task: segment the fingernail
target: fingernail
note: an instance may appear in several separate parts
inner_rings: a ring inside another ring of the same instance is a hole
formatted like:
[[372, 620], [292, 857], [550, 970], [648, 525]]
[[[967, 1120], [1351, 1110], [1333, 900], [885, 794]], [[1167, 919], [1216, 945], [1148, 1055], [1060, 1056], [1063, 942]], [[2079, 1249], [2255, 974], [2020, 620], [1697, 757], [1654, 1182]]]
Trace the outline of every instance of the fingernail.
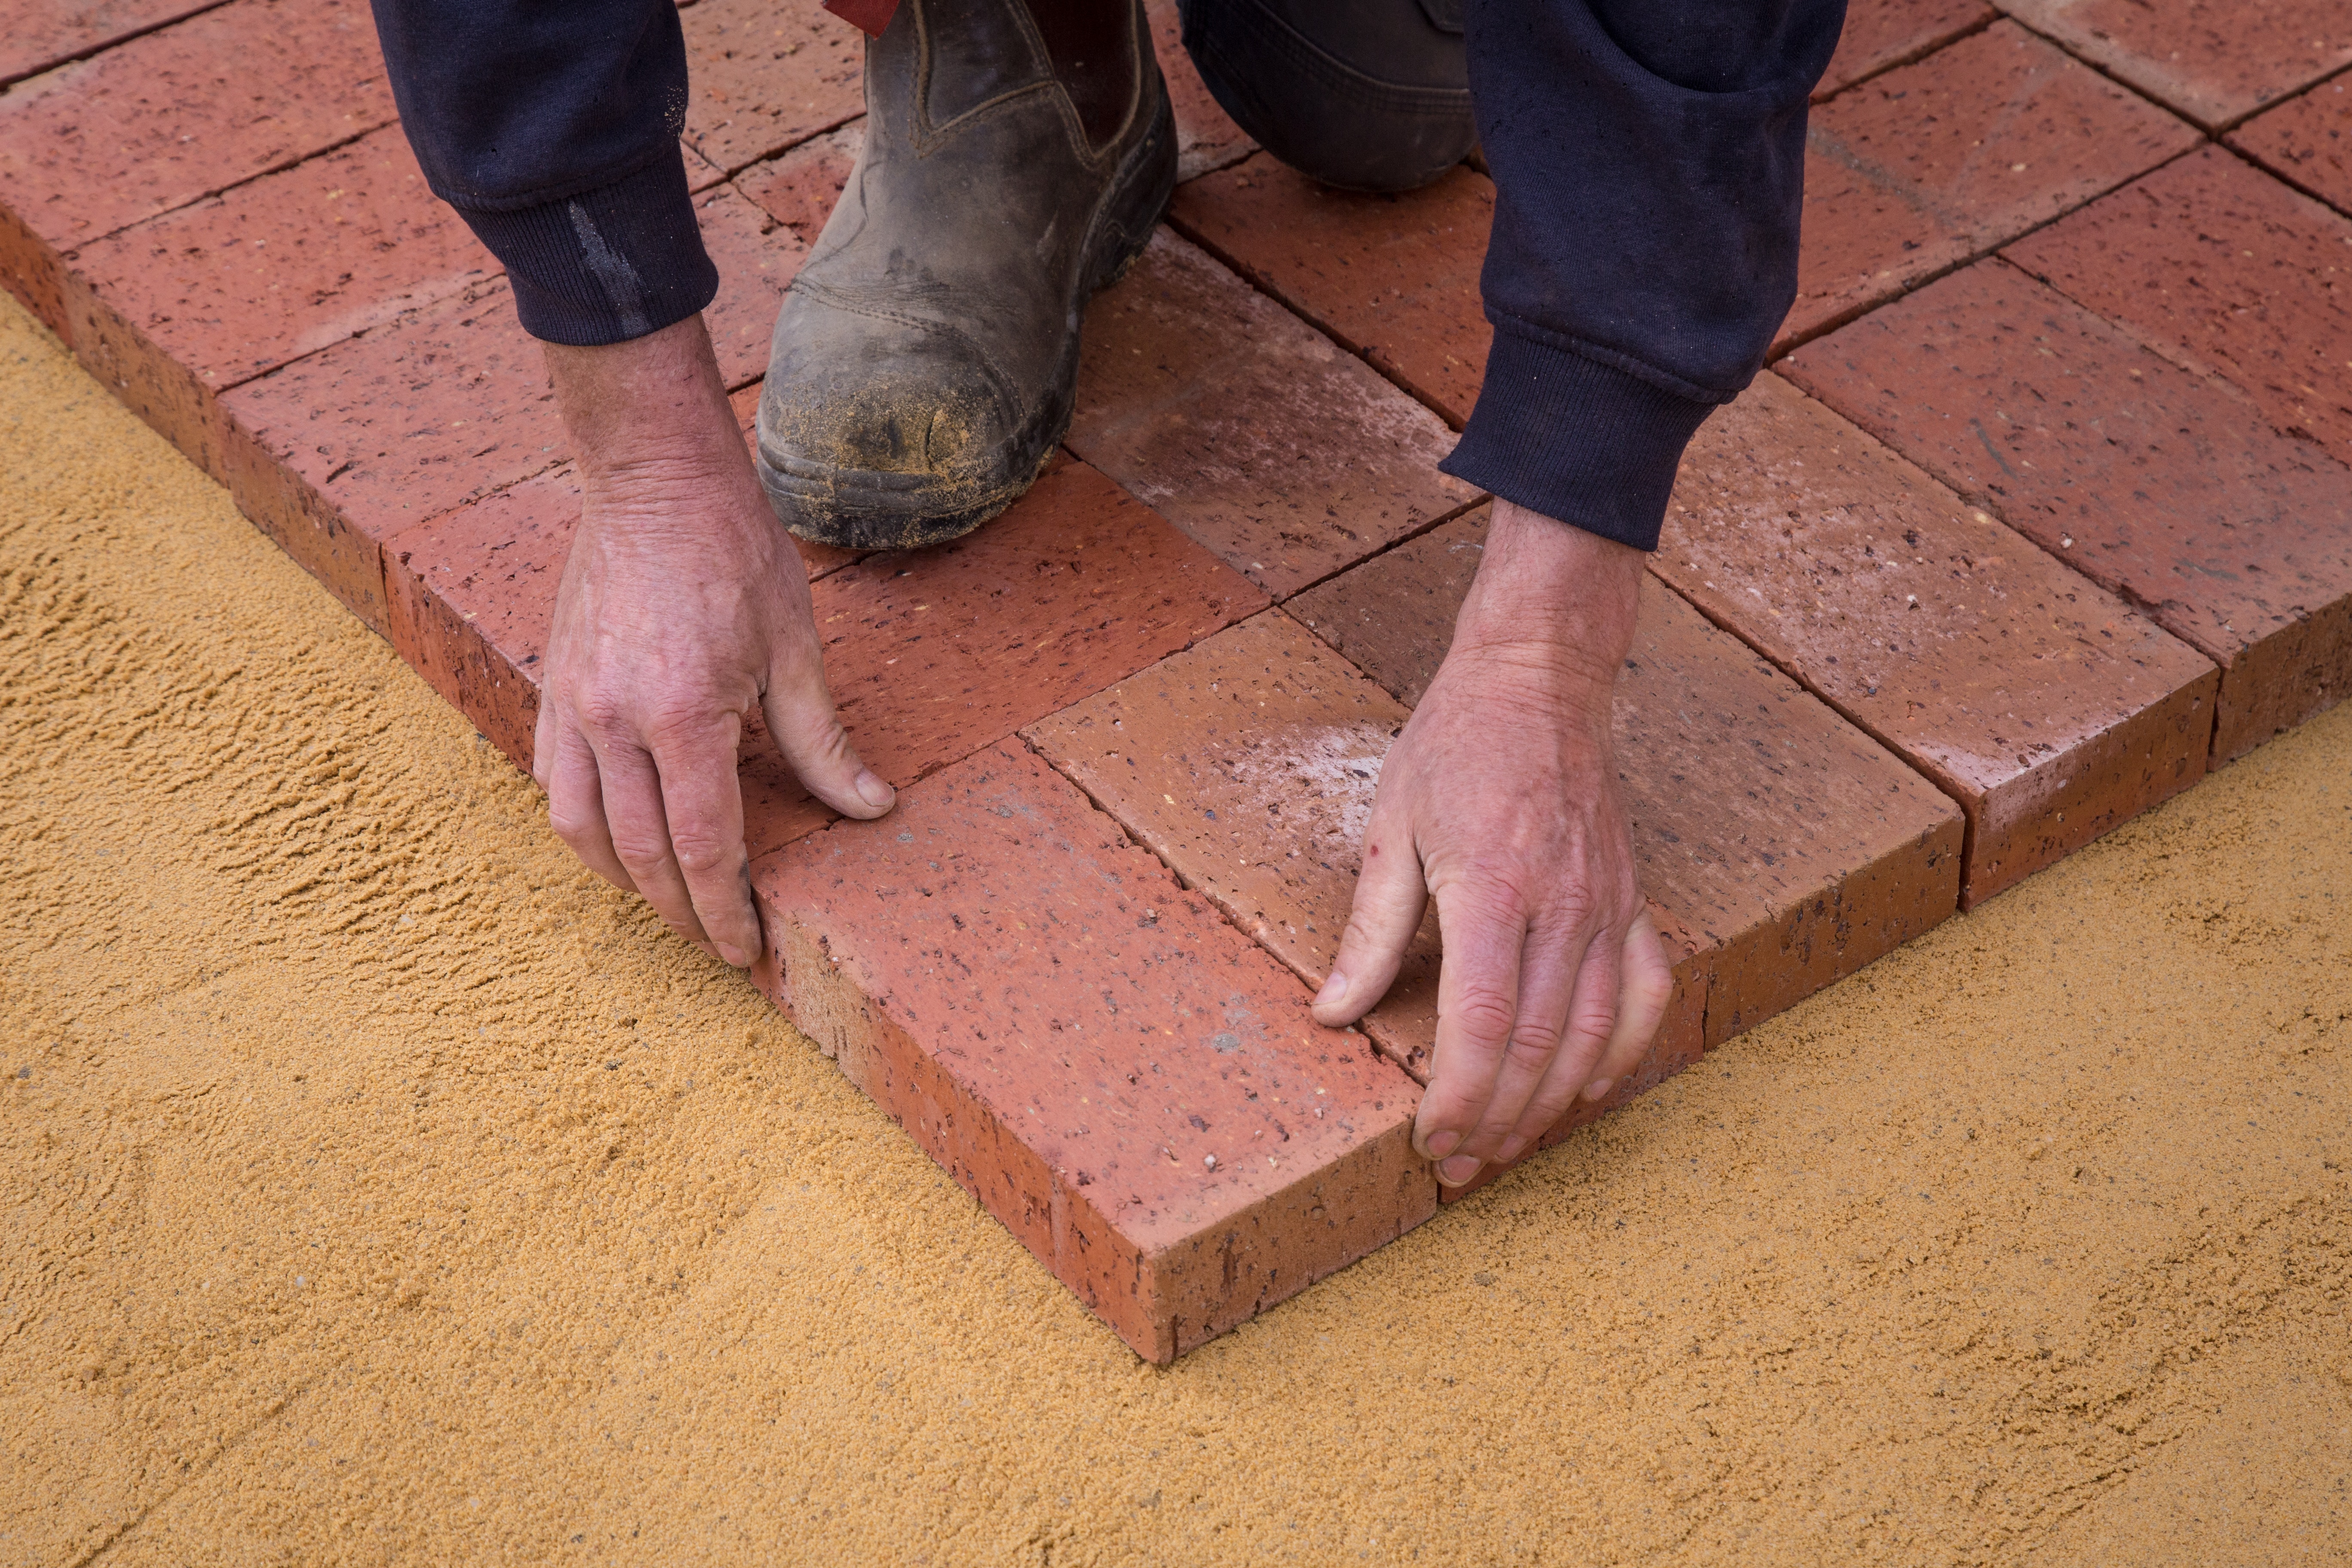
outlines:
[[1442, 1130], [1427, 1137], [1423, 1151], [1425, 1157], [1433, 1161], [1443, 1161], [1465, 1142], [1462, 1133], [1450, 1130]]
[[1347, 988], [1347, 976], [1335, 969], [1328, 975], [1322, 987], [1314, 999], [1314, 1004], [1319, 1005], [1338, 1001], [1345, 994]]
[[878, 809], [889, 806], [895, 800], [895, 791], [888, 784], [869, 769], [861, 771], [854, 784], [855, 790], [866, 804]]
[[1516, 1161], [1528, 1146], [1528, 1141], [1522, 1138], [1514, 1137], [1506, 1141], [1498, 1152], [1496, 1157], [1496, 1163], [1508, 1164]]
[[1477, 1176], [1483, 1163], [1471, 1156], [1460, 1155], [1440, 1162], [1436, 1167], [1437, 1175], [1441, 1182], [1449, 1186], [1463, 1186]]
[[1601, 1078], [1592, 1080], [1587, 1084], [1581, 1092], [1582, 1098], [1588, 1101], [1597, 1101], [1604, 1098], [1614, 1087], [1612, 1079]]

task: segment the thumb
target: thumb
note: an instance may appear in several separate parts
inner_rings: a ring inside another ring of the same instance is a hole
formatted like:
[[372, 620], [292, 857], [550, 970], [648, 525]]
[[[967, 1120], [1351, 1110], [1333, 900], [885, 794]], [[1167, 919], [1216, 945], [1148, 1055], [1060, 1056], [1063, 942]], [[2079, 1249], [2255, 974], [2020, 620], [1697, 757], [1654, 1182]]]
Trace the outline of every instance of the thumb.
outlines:
[[1393, 826], [1376, 810], [1365, 834], [1363, 866], [1357, 881], [1350, 914], [1328, 977], [1313, 1003], [1314, 1017], [1328, 1027], [1354, 1023], [1378, 1003], [1391, 985], [1422, 921], [1428, 890], [1410, 832], [1401, 825]]
[[856, 819], [873, 819], [887, 814], [896, 803], [895, 789], [865, 764], [839, 719], [819, 666], [809, 673], [778, 672], [761, 697], [762, 711], [777, 748], [810, 793], [833, 809]]

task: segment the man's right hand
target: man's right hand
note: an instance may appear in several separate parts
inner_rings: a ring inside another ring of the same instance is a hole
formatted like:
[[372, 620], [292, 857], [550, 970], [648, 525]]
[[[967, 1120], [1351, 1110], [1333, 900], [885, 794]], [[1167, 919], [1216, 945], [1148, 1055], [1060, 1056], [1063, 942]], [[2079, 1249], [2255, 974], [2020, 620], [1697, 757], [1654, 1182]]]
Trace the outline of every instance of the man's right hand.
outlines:
[[532, 773], [548, 794], [553, 828], [593, 870], [646, 899], [674, 929], [730, 963], [748, 966], [761, 953], [761, 931], [752, 902], [737, 763], [744, 718], [757, 703], [782, 753], [812, 794], [836, 811], [859, 819], [884, 816], [896, 801], [892, 787], [864, 765], [838, 720], [824, 679], [803, 564], [761, 493], [698, 315], [645, 337], [605, 347], [543, 346], [583, 482], [583, 512], [559, 587], [541, 690]]

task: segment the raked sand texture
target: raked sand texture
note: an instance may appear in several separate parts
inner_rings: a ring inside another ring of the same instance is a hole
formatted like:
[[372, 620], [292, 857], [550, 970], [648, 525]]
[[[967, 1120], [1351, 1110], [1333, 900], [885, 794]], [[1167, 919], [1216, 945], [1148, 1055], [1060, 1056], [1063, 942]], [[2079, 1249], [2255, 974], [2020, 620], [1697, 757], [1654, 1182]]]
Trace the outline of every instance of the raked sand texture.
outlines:
[[[1283, 168], [1224, 116], [1181, 47], [1175, 0], [1147, 7], [1178, 122], [1181, 182], [1165, 226], [1125, 279], [1091, 304], [1067, 448], [1027, 498], [966, 541], [904, 555], [803, 550], [845, 723], [907, 805], [885, 825], [835, 823], [751, 724], [740, 765], [756, 889], [776, 943], [755, 982], [1138, 1353], [1162, 1362], [1286, 1299], [1437, 1212], [1435, 1179], [1402, 1135], [1435, 1042], [1435, 926], [1366, 1032], [1327, 1037], [1302, 1023], [1354, 883], [1350, 824], [1374, 785], [1390, 731], [1341, 710], [1380, 693], [1391, 727], [1443, 658], [1492, 507], [1436, 468], [1476, 402], [1491, 335], [1477, 287], [1499, 195], [1481, 159], [1402, 197], [1331, 193]], [[2332, 162], [2351, 40], [2334, 0], [2272, 0], [2255, 26], [2202, 0], [1860, 0], [1813, 107], [1798, 294], [1767, 374], [1707, 424], [1684, 466], [1614, 722], [1648, 896], [1677, 963], [1674, 1008], [1650, 1062], [1595, 1110], [1606, 1115], [1738, 1035], [2055, 862], [2339, 701], [2352, 680], [2352, 218]], [[0, 280], [84, 365], [509, 758], [526, 762], [557, 582], [581, 505], [576, 458], [498, 264], [423, 184], [359, 0], [0, 0]], [[773, 313], [863, 146], [860, 36], [806, 0], [682, 0], [693, 80], [681, 154], [722, 286], [706, 316], [740, 419], [757, 405]], [[1300, 734], [1344, 719], [1353, 772], [1266, 768]], [[1214, 815], [1233, 790], [1274, 792], [1255, 835]], [[1329, 1104], [1310, 1137], [1292, 1107], [1308, 1076]], [[1102, 764], [1123, 714], [1150, 732]], [[1244, 710], [1217, 671], [1265, 685]]]
[[929, 1564], [1586, 1562], [1646, 1565], [2336, 1563], [2352, 1557], [2352, 710], [2324, 715], [1759, 1028], [1318, 1287], [1163, 1369], [1140, 1363], [753, 991], [573, 862], [529, 784], [430, 689], [13, 308], [0, 305], [0, 1555], [10, 1565], [904, 1563]]

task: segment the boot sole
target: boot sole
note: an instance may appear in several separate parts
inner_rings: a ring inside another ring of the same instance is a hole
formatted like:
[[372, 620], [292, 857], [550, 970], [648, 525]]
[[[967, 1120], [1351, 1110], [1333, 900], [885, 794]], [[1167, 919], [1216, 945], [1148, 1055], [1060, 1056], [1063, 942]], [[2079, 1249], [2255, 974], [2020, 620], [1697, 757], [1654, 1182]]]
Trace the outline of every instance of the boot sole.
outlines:
[[[997, 515], [1025, 493], [1052, 458], [1072, 419], [1079, 341], [1074, 331], [1039, 408], [1003, 448], [980, 481], [946, 482], [932, 475], [850, 469], [789, 458], [775, 463], [762, 445], [755, 458], [760, 480], [777, 516], [795, 536], [858, 552], [918, 548], [956, 539]], [[1140, 257], [1172, 198], [1177, 168], [1173, 118], [1163, 82], [1153, 128], [1129, 155], [1096, 215], [1074, 306], [1118, 281]]]

